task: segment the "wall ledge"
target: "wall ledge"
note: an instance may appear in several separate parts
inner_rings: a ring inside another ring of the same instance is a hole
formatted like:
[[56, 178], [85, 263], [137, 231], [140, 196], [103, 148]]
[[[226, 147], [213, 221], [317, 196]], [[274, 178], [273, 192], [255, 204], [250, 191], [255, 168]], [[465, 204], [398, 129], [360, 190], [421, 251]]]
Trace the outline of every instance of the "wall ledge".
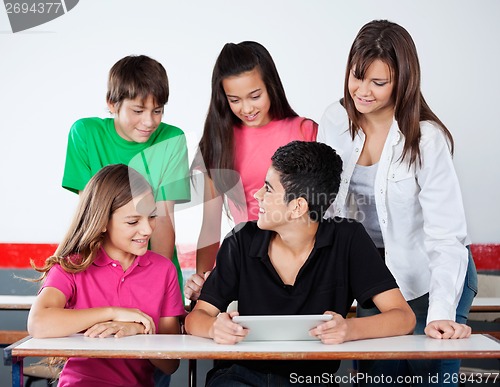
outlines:
[[[49, 256], [53, 254], [57, 247], [57, 244], [43, 243], [0, 243], [0, 269], [30, 269], [30, 257], [38, 266]], [[472, 244], [471, 248], [475, 263], [478, 271], [500, 271], [500, 244]], [[195, 246], [189, 245], [180, 245], [177, 247], [180, 264], [183, 269], [195, 269]]]

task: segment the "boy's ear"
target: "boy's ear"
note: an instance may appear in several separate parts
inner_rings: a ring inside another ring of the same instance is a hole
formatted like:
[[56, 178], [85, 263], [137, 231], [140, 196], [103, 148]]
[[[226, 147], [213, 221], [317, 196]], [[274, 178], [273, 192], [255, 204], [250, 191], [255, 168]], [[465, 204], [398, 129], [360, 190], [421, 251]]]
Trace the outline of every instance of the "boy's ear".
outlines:
[[107, 101], [108, 110], [109, 110], [111, 114], [113, 114], [117, 113], [116, 104], [109, 101]]
[[301, 197], [294, 199], [295, 203], [292, 212], [292, 216], [295, 218], [299, 218], [308, 213], [308, 204], [307, 200]]

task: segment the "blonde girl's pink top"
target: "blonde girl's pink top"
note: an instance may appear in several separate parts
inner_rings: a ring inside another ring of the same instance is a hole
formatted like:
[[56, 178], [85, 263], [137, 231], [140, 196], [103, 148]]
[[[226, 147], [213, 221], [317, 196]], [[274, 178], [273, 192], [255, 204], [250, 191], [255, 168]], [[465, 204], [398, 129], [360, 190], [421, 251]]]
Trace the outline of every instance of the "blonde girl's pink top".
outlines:
[[[58, 289], [65, 295], [67, 302], [65, 309], [82, 309], [111, 306], [139, 309], [153, 318], [157, 328], [161, 317], [178, 316], [185, 314], [175, 267], [171, 261], [151, 251], [137, 257], [132, 265], [124, 272], [119, 262], [112, 259], [101, 249], [93, 264], [85, 271], [73, 274], [64, 271], [59, 264], [52, 267], [42, 287], [53, 287]], [[59, 380], [58, 386], [67, 386], [90, 387], [108, 385], [135, 387], [153, 387], [153, 376], [154, 366], [146, 359], [69, 358], [66, 363]]]
[[258, 218], [258, 205], [253, 196], [263, 185], [267, 171], [271, 163], [271, 157], [278, 148], [294, 140], [307, 141], [316, 141], [317, 131], [317, 126], [315, 122], [303, 117], [294, 117], [281, 120], [274, 120], [261, 127], [238, 126], [234, 128], [235, 160], [235, 169], [240, 175], [244, 193], [243, 206], [238, 207], [229, 199], [229, 208], [235, 224]]

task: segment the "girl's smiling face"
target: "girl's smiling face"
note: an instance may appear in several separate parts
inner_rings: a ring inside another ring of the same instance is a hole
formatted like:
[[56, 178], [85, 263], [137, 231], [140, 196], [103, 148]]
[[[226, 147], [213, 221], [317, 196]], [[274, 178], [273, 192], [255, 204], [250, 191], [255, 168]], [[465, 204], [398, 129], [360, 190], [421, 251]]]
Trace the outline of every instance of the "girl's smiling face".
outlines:
[[372, 114], [381, 112], [391, 110], [393, 115], [394, 103], [392, 96], [394, 86], [392, 74], [388, 65], [380, 60], [376, 60], [367, 68], [364, 79], [357, 78], [356, 68], [352, 68], [349, 75], [348, 84], [349, 93], [355, 104], [357, 110], [363, 114]]
[[235, 76], [226, 77], [222, 82], [222, 85], [232, 112], [242, 121], [244, 125], [251, 127], [259, 127], [265, 125], [271, 121], [269, 111], [271, 104], [267, 89], [257, 68], [252, 70]]
[[156, 209], [156, 204], [152, 193], [148, 192], [138, 196], [123, 206], [114, 211], [106, 227], [104, 240], [102, 245], [108, 256], [115, 260], [122, 262], [126, 262], [131, 259], [145, 254], [148, 248], [149, 241], [155, 227]]

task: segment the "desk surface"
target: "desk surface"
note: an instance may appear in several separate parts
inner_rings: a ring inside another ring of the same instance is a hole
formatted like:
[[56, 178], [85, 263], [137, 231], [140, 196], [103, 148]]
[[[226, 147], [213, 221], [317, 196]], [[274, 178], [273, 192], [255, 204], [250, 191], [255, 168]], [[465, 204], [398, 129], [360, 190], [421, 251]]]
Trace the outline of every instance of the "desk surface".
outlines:
[[489, 336], [476, 334], [467, 339], [459, 340], [438, 340], [429, 338], [423, 335], [390, 337], [388, 338], [354, 341], [336, 345], [325, 345], [318, 341], [304, 341], [242, 342], [235, 345], [218, 345], [213, 340], [187, 335], [139, 335], [122, 338], [89, 338], [79, 334], [64, 338], [44, 339], [25, 339], [6, 348], [5, 360], [8, 364], [8, 357], [47, 356], [78, 357], [135, 358], [214, 359], [263, 359], [267, 360], [344, 359], [412, 359], [445, 358], [500, 358], [500, 342]]

